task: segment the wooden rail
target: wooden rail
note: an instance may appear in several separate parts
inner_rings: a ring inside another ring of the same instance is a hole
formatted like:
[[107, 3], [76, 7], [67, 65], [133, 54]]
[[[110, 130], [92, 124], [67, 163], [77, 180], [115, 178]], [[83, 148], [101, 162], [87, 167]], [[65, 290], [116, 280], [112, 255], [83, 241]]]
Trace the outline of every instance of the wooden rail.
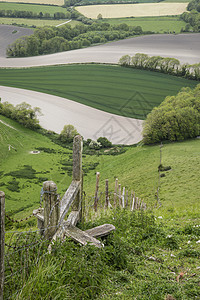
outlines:
[[[33, 212], [36, 216], [38, 220], [38, 228], [40, 229], [40, 233], [47, 239], [53, 242], [54, 241], [59, 238], [62, 240], [66, 237], [71, 237], [74, 241], [78, 242], [83, 245], [89, 243], [94, 245], [99, 248], [103, 246], [103, 245], [100, 241], [96, 239], [95, 234], [96, 231], [94, 227], [90, 234], [81, 230], [76, 227], [77, 222], [81, 219], [82, 203], [81, 195], [82, 195], [82, 148], [83, 148], [82, 141], [82, 137], [78, 135], [74, 137], [73, 146], [73, 164], [72, 181], [70, 185], [64, 195], [62, 199], [60, 200], [57, 193], [57, 188], [56, 184], [52, 181], [47, 181], [43, 183], [44, 209], [38, 209]], [[115, 229], [113, 225], [107, 224], [100, 226], [97, 230], [97, 236], [104, 236], [108, 234]], [[98, 201], [98, 184], [96, 190], [96, 206]], [[72, 210], [66, 221], [65, 219], [70, 207]], [[50, 243], [49, 252], [52, 245]]]

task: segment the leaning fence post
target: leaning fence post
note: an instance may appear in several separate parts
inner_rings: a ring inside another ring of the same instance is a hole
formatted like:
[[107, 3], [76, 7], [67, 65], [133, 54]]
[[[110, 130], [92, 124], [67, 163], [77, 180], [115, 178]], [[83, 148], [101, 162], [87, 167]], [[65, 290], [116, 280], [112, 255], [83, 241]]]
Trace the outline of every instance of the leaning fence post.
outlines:
[[0, 229], [0, 300], [3, 300], [4, 281], [4, 257], [5, 239], [5, 193], [1, 191], [0, 192], [0, 210], [1, 214]]
[[44, 201], [44, 234], [45, 238], [50, 239], [52, 238], [55, 232], [56, 232], [60, 214], [60, 210], [59, 199], [57, 193], [57, 188], [56, 184], [52, 181], [46, 181], [43, 183]]
[[97, 207], [98, 197], [99, 183], [100, 174], [98, 171], [96, 174], [96, 187], [95, 191], [94, 206], [94, 210], [97, 211]]
[[73, 143], [73, 180], [76, 181], [81, 181], [81, 185], [80, 189], [72, 206], [72, 210], [77, 211], [80, 209], [81, 209], [81, 204], [82, 186], [82, 153], [83, 145], [82, 138], [80, 135], [76, 135], [74, 138]]

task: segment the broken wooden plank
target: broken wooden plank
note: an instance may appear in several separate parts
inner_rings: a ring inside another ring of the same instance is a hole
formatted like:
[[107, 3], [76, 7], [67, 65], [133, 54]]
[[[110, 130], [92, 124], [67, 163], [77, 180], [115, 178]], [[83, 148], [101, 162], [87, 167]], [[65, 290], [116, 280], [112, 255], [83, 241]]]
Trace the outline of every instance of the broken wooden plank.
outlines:
[[72, 211], [68, 217], [67, 220], [67, 222], [69, 225], [76, 226], [77, 222], [79, 221], [80, 217], [81, 210], [77, 211]]
[[44, 222], [44, 208], [41, 208], [33, 210], [33, 215], [37, 217], [39, 220]]
[[114, 225], [110, 224], [103, 224], [105, 225], [98, 226], [94, 228], [84, 231], [86, 233], [90, 235], [91, 236], [96, 238], [105, 236], [109, 234], [116, 229]]
[[88, 244], [93, 245], [99, 248], [102, 248], [103, 246], [103, 244], [98, 240], [87, 233], [74, 226], [67, 226], [69, 225], [65, 223], [64, 228], [65, 232], [65, 236], [67, 236], [74, 240], [74, 241], [79, 243], [83, 245], [87, 245]]
[[69, 187], [63, 197], [61, 201], [60, 216], [59, 225], [61, 224], [71, 205], [75, 199], [80, 189], [81, 183], [81, 181], [72, 181]]

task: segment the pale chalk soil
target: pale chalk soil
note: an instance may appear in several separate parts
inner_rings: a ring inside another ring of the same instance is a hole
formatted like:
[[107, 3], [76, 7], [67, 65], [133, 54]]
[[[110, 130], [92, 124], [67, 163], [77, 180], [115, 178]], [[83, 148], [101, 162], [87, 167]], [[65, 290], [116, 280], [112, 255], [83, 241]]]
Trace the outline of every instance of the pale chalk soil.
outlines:
[[55, 96], [37, 92], [22, 89], [0, 86], [0, 96], [3, 102], [7, 101], [15, 105], [23, 102], [27, 102], [33, 107], [40, 107], [44, 116], [39, 117], [40, 124], [43, 128], [60, 133], [65, 124], [71, 124], [75, 126], [78, 131], [85, 139], [90, 138], [96, 140], [98, 137], [103, 136], [107, 137], [113, 144], [134, 144], [139, 142], [142, 138], [141, 131], [142, 133], [142, 125], [143, 121], [141, 120], [119, 116], [98, 110], [76, 102], [63, 98]]
[[0, 67], [25, 67], [38, 66], [62, 64], [77, 63], [88, 63], [92, 62], [101, 63], [107, 63], [116, 64], [122, 56], [127, 54], [132, 56], [138, 53], [145, 53], [152, 56], [155, 55], [159, 55], [165, 57], [173, 57], [179, 59], [181, 63], [187, 63], [192, 64], [200, 62], [200, 33], [194, 34], [181, 34], [177, 35], [169, 34], [163, 34], [149, 35], [132, 38], [118, 41], [96, 46], [47, 55], [31, 57], [19, 58], [12, 58], [0, 57]]

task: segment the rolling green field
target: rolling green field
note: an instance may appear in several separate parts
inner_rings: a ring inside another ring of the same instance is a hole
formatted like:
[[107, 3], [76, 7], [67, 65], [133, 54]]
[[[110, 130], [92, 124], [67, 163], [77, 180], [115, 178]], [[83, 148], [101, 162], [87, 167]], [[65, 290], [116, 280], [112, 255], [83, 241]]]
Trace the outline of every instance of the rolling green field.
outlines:
[[150, 31], [162, 33], [167, 32], [171, 32], [180, 33], [181, 29], [181, 28], [185, 28], [186, 23], [177, 16], [164, 16], [162, 17], [147, 17], [127, 18], [106, 19], [104, 19], [100, 22], [106, 22], [112, 25], [118, 25], [122, 23], [124, 23], [130, 26], [141, 26], [142, 30], [145, 31]]
[[[158, 167], [160, 160], [160, 149], [159, 145], [151, 146], [126, 147], [126, 152], [117, 156], [104, 155], [98, 156], [96, 155], [92, 156], [86, 155], [83, 159], [84, 166], [98, 164], [97, 168], [90, 171], [84, 178], [84, 190], [89, 198], [94, 195], [95, 189], [96, 171], [100, 171], [100, 191], [104, 193], [105, 185], [105, 179], [109, 179], [109, 190], [114, 191], [115, 178], [119, 178], [119, 183], [129, 189], [135, 191], [136, 195], [144, 200], [148, 207], [153, 208], [156, 203], [156, 191], [159, 184], [160, 188], [159, 197], [162, 205], [159, 210], [155, 210], [155, 214], [169, 220], [176, 219], [198, 218], [200, 209], [200, 187], [198, 182], [200, 174], [200, 159], [199, 154], [200, 140], [196, 139], [178, 143], [164, 144], [162, 151], [162, 164], [165, 166], [171, 166], [171, 170], [166, 172], [164, 177], [160, 177], [160, 184], [158, 183]], [[61, 160], [71, 159], [72, 151], [61, 147], [53, 143], [47, 138], [37, 133], [22, 127], [16, 123], [0, 115], [1, 120], [13, 126], [16, 130], [8, 127], [0, 122], [0, 162], [1, 168], [0, 185], [0, 189], [6, 193], [6, 207], [7, 211], [14, 211], [16, 216], [23, 216], [28, 214], [39, 205], [42, 182], [46, 180], [51, 180], [55, 181], [58, 187], [58, 191], [61, 197], [71, 181], [71, 177], [62, 168]], [[35, 178], [20, 178], [9, 175], [5, 176], [8, 172], [24, 169], [24, 165], [30, 166], [36, 171]], [[9, 182], [13, 182], [14, 178], [19, 182], [20, 192], [8, 190]], [[48, 153], [42, 150], [40, 154], [29, 154], [33, 150], [40, 147], [52, 150]], [[9, 152], [8, 144], [14, 147], [16, 151], [12, 148]]]
[[[68, 158], [71, 152], [70, 150], [64, 149], [53, 143], [47, 138], [23, 127], [19, 125], [15, 122], [0, 115], [0, 120], [4, 121], [14, 127], [16, 130], [8, 127], [0, 122], [0, 163], [1, 169], [0, 184], [0, 189], [6, 193], [6, 210], [18, 213], [22, 216], [29, 214], [33, 209], [38, 207], [40, 200], [40, 192], [42, 185], [43, 179], [56, 181], [60, 188], [60, 192], [63, 192], [70, 183], [71, 179], [65, 171], [64, 175], [61, 166], [60, 161], [65, 158]], [[13, 180], [13, 176], [3, 176], [7, 173], [24, 168], [24, 165], [32, 166], [32, 168], [37, 171], [35, 179], [25, 178], [16, 178], [16, 180], [19, 184], [20, 192], [10, 191], [7, 187]], [[47, 153], [43, 151], [39, 154], [30, 154], [30, 151], [36, 150], [39, 147], [53, 149], [56, 153]], [[13, 148], [9, 152], [9, 146], [10, 144]]]
[[89, 65], [74, 65], [62, 66], [40, 67], [24, 69], [0, 69], [0, 85], [22, 88], [59, 96], [105, 111], [119, 115], [122, 114], [121, 108], [123, 107], [123, 115], [129, 117], [134, 117], [140, 119], [144, 119], [149, 112], [163, 101], [166, 96], [171, 95], [175, 95], [181, 88], [186, 86], [193, 87], [198, 83], [194, 81], [154, 72], [139, 70], [117, 66], [99, 65], [87, 64]]
[[0, 10], [9, 10], [26, 11], [31, 11], [34, 13], [38, 13], [42, 12], [44, 15], [44, 13], [48, 13], [51, 15], [52, 15], [56, 12], [61, 12], [65, 13], [66, 11], [66, 9], [62, 7], [58, 6], [41, 5], [33, 4], [28, 4], [12, 3], [0, 2]]
[[[0, 24], [15, 25], [21, 25], [29, 27], [34, 26], [38, 27], [45, 26], [56, 26], [67, 21], [66, 19], [62, 20], [63, 19], [57, 20], [53, 20], [37, 19], [33, 19], [15, 18], [0, 18]], [[78, 24], [80, 24], [80, 22], [78, 21], [73, 20], [72, 22], [71, 20], [69, 24], [73, 27]]]

